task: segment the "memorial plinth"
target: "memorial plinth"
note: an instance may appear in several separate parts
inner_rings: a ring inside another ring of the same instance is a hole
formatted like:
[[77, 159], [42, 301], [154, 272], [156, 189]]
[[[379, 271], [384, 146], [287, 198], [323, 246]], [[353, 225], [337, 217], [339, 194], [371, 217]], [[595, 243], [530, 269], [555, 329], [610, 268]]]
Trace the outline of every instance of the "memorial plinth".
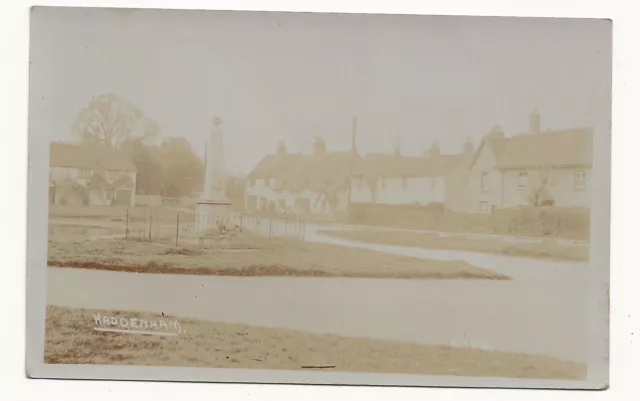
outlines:
[[217, 231], [221, 226], [230, 227], [231, 203], [225, 196], [224, 141], [224, 137], [222, 132], [219, 127], [223, 121], [217, 116], [214, 120], [214, 128], [209, 135], [206, 145], [204, 190], [201, 199], [198, 200], [196, 206], [196, 228], [198, 232], [203, 233], [209, 231]]

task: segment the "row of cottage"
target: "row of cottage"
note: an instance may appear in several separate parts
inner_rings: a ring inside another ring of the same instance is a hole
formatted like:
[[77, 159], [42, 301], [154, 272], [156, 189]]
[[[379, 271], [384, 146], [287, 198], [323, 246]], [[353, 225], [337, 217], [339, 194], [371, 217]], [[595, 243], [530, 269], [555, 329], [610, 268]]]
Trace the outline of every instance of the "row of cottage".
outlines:
[[524, 206], [589, 207], [589, 179], [592, 163], [592, 129], [584, 128], [540, 132], [540, 115], [535, 110], [530, 117], [529, 132], [507, 137], [498, 125], [482, 138], [476, 149], [470, 141], [465, 142], [461, 153], [452, 155], [442, 154], [436, 142], [423, 156], [405, 156], [397, 147], [394, 153], [359, 155], [355, 145], [355, 129], [351, 151], [328, 152], [323, 138], [316, 138], [313, 154], [290, 154], [283, 143], [279, 144], [275, 153], [266, 155], [248, 175], [245, 190], [245, 205], [246, 209], [294, 213], [298, 212], [327, 213], [344, 211], [350, 203], [366, 203], [434, 206], [441, 210], [470, 213], [491, 213], [494, 209]]

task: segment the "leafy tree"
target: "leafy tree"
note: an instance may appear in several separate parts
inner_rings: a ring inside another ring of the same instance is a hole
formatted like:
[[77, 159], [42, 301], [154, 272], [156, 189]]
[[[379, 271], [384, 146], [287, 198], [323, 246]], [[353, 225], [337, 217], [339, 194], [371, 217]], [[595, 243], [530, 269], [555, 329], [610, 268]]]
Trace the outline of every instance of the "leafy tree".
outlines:
[[163, 166], [161, 159], [160, 149], [156, 146], [151, 146], [145, 145], [141, 140], [129, 140], [122, 145], [123, 148], [128, 149], [130, 153], [137, 170], [136, 179], [136, 192], [144, 194], [149, 194], [158, 195], [163, 188], [164, 184], [164, 177]]
[[125, 99], [113, 94], [105, 94], [93, 97], [87, 107], [81, 110], [72, 128], [73, 133], [84, 142], [97, 143], [110, 147], [119, 147], [128, 140], [145, 140], [157, 135], [159, 129], [156, 123], [147, 118], [137, 106]]
[[204, 175], [204, 164], [192, 150], [187, 140], [183, 138], [175, 138], [167, 138], [160, 146], [159, 152], [164, 178], [163, 192], [164, 196], [172, 197], [187, 196], [193, 192], [202, 188]]
[[228, 198], [232, 200], [244, 200], [245, 192], [245, 180], [243, 177], [235, 176], [229, 176], [226, 181], [225, 193]]

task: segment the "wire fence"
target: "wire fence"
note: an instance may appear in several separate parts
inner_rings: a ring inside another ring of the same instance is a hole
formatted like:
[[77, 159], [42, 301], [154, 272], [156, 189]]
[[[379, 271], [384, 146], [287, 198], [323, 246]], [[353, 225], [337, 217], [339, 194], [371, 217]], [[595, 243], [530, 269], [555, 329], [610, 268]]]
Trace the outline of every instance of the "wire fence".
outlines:
[[125, 221], [125, 236], [127, 240], [170, 244], [176, 247], [186, 247], [190, 245], [207, 246], [221, 245], [233, 248], [256, 248], [262, 243], [280, 239], [292, 239], [305, 240], [306, 223], [304, 221], [270, 217], [248, 216], [238, 212], [230, 212], [224, 215], [212, 214], [205, 214], [188, 211], [154, 213], [147, 211], [143, 214], [137, 213], [127, 210]]

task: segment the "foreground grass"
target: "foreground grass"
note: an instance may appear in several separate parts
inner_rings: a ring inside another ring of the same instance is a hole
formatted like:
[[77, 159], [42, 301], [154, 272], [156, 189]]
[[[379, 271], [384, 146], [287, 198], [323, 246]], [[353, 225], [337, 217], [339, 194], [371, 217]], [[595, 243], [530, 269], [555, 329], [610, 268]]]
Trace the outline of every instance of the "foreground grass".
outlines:
[[[280, 328], [270, 328], [177, 318], [148, 313], [86, 310], [48, 306], [45, 333], [45, 364], [109, 364], [151, 366], [179, 366], [227, 368], [282, 369], [288, 370], [317, 369], [340, 371], [441, 375], [580, 380], [586, 377], [586, 365], [543, 356], [443, 346], [429, 346], [397, 341], [378, 340], [322, 334], [315, 334]], [[185, 332], [175, 337], [94, 331], [93, 312], [104, 315], [153, 320], [177, 320]]]
[[481, 279], [508, 280], [507, 276], [488, 270], [475, 267], [464, 261], [449, 261], [427, 260], [390, 254], [362, 249], [292, 240], [281, 240], [258, 244], [256, 249], [235, 251], [218, 247], [174, 248], [151, 243], [128, 241], [120, 239], [86, 239], [58, 240], [54, 237], [49, 241], [48, 262], [49, 267], [69, 267], [162, 274], [188, 274], [234, 276], [322, 276], [388, 278], [459, 279]]
[[378, 244], [418, 247], [430, 249], [460, 250], [500, 254], [510, 256], [528, 257], [578, 261], [589, 261], [589, 247], [563, 244], [559, 244], [549, 241], [533, 242], [529, 243], [521, 242], [509, 242], [499, 239], [452, 237], [441, 237], [437, 234], [412, 232], [393, 231], [355, 230], [351, 231], [343, 230], [321, 230], [317, 233], [347, 240]]

